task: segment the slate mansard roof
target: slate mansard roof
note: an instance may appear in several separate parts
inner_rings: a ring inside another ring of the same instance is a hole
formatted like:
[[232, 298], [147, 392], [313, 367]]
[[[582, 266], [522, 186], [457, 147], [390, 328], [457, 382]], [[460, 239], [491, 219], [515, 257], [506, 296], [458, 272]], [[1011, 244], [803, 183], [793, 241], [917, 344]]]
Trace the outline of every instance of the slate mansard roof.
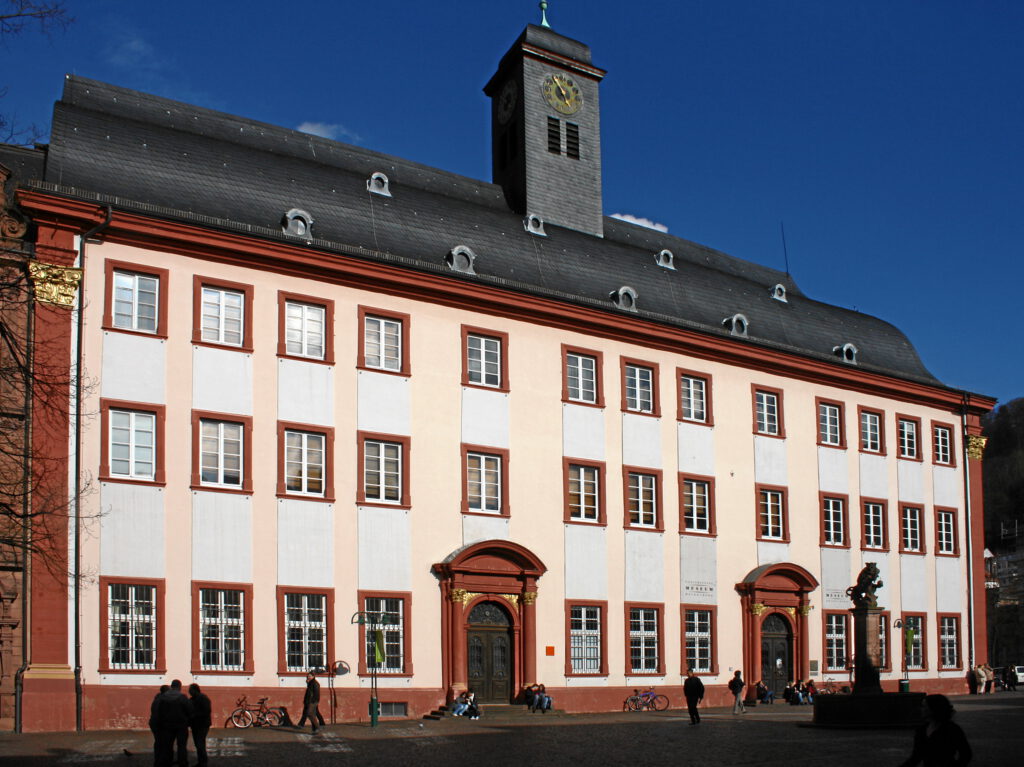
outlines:
[[[37, 177], [19, 179], [23, 184], [79, 198], [110, 203], [114, 208], [295, 242], [281, 230], [282, 215], [296, 207], [313, 216], [312, 247], [324, 250], [362, 248], [363, 258], [388, 260], [396, 268], [418, 269], [612, 312], [623, 312], [608, 296], [625, 285], [637, 291], [637, 317], [717, 336], [730, 336], [722, 320], [741, 312], [749, 321], [749, 343], [845, 365], [832, 351], [848, 343], [858, 348], [856, 367], [940, 387], [904, 334], [883, 320], [806, 298], [788, 275], [671, 235], [605, 217], [603, 238], [546, 224], [547, 238], [526, 232], [522, 217], [509, 209], [499, 186], [334, 141], [70, 75], [56, 107], [42, 179], [36, 163], [24, 163], [19, 170]], [[475, 277], [448, 271], [443, 258], [458, 244], [476, 253]], [[368, 193], [366, 180], [377, 171], [390, 180], [391, 198]], [[666, 248], [674, 254], [674, 271], [657, 266], [654, 255]], [[770, 290], [779, 283], [786, 287], [787, 302], [772, 299]]]

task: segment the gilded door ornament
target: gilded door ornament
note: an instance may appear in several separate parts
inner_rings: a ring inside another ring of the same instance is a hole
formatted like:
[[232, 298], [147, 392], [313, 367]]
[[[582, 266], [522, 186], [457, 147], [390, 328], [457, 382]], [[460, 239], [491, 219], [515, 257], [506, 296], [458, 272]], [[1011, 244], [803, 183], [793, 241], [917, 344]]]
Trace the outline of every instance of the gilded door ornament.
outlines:
[[452, 589], [449, 594], [450, 601], [454, 603], [460, 603], [464, 605], [474, 597], [475, 595], [464, 589]]
[[987, 444], [988, 438], [980, 435], [968, 435], [967, 440], [967, 454], [969, 459], [978, 460], [982, 460], [984, 450]]
[[760, 616], [764, 612], [766, 608], [763, 603], [752, 603], [749, 609], [751, 613], [755, 616]]
[[515, 594], [503, 594], [499, 596], [501, 596], [513, 605], [518, 605], [519, 600], [519, 596]]
[[523, 604], [528, 606], [532, 605], [536, 602], [537, 596], [537, 592], [525, 592], [522, 596], [522, 600]]
[[69, 308], [73, 307], [78, 286], [82, 278], [82, 269], [63, 267], [42, 263], [31, 260], [28, 264], [31, 278], [35, 288], [36, 299], [41, 302]]
[[795, 618], [796, 612], [796, 608], [791, 606], [787, 607], [782, 608], [791, 618]]
[[805, 605], [801, 605], [798, 609], [801, 616], [806, 617], [810, 614], [813, 606], [806, 604]]

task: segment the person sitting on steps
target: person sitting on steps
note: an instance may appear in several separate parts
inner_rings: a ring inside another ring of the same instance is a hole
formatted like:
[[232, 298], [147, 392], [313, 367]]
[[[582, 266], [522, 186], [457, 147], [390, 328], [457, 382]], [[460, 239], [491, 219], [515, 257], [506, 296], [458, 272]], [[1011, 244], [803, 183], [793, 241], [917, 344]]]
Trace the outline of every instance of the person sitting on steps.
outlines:
[[534, 692], [533, 705], [531, 709], [532, 712], [539, 710], [544, 714], [551, 708], [553, 702], [551, 696], [547, 695], [545, 685], [539, 684]]

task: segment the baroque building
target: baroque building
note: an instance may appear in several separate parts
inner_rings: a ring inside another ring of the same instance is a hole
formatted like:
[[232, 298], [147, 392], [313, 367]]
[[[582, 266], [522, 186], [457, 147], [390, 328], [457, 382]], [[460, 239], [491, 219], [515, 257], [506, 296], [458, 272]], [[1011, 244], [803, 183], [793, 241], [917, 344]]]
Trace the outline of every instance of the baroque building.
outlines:
[[31, 258], [53, 267], [38, 282], [62, 287], [44, 326], [49, 358], [70, 368], [64, 437], [36, 447], [69, 467], [46, 490], [80, 501], [61, 545], [73, 588], [52, 579], [33, 587], [21, 704], [24, 729], [143, 726], [154, 688], [171, 676], [202, 683], [223, 717], [242, 692], [297, 710], [307, 669], [331, 668], [329, 715], [341, 721], [367, 718], [368, 689], [376, 681], [383, 715], [419, 717], [471, 686], [485, 702], [510, 703], [536, 680], [568, 711], [617, 710], [634, 686], [655, 685], [678, 703], [687, 666], [704, 676], [710, 702], [724, 702], [733, 670], [778, 689], [794, 678], [848, 680], [852, 642], [847, 589], [867, 561], [882, 572], [882, 685], [960, 691], [966, 667], [986, 655], [979, 422], [994, 400], [945, 386], [928, 371], [905, 335], [883, 320], [815, 301], [787, 275], [673, 236], [607, 217], [602, 209], [599, 95], [603, 73], [584, 44], [531, 24], [505, 54], [484, 90], [492, 105], [493, 184], [374, 152], [70, 75], [55, 109], [51, 142], [17, 173], [16, 209], [30, 222]]

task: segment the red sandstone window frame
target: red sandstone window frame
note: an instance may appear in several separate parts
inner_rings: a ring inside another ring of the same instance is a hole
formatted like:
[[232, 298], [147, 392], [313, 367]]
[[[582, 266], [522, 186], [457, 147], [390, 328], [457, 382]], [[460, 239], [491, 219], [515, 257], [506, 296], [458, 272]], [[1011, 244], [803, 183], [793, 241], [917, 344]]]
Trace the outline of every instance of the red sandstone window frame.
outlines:
[[687, 611], [701, 611], [710, 612], [710, 639], [711, 667], [709, 671], [699, 670], [695, 673], [702, 675], [717, 675], [719, 671], [719, 662], [717, 646], [718, 633], [717, 622], [717, 605], [682, 603], [680, 607], [680, 650], [681, 668], [680, 672], [683, 676], [688, 673], [686, 619]]
[[[334, 326], [335, 303], [333, 300], [285, 291], [278, 291], [278, 332], [277, 357], [316, 364], [334, 365], [335, 361]], [[287, 316], [286, 307], [288, 303], [292, 303], [318, 307], [324, 309], [324, 354], [322, 358], [294, 354], [287, 352]]]
[[[359, 590], [357, 594], [359, 610], [365, 612], [366, 598], [397, 599], [403, 602], [402, 612], [403, 622], [403, 670], [399, 673], [377, 671], [378, 678], [409, 678], [413, 677], [412, 632], [412, 609], [413, 596], [411, 592]], [[361, 678], [370, 676], [370, 671], [366, 663], [366, 629], [365, 624], [358, 624], [358, 674]]]
[[[958, 526], [959, 520], [958, 510], [950, 507], [935, 506], [934, 511], [934, 532], [935, 548], [934, 553], [936, 557], [946, 557], [955, 558], [960, 556], [960, 538]], [[950, 514], [952, 517], [953, 550], [950, 552], [942, 551], [939, 527], [939, 519], [941, 514]]]
[[[603, 352], [562, 343], [561, 348], [562, 374], [562, 403], [591, 407], [602, 408], [606, 405], [604, 399], [605, 396], [603, 378], [604, 357]], [[584, 400], [570, 399], [569, 392], [568, 359], [569, 353], [594, 359], [595, 363], [595, 399], [592, 403]]]
[[[848, 612], [832, 610], [822, 611], [821, 624], [822, 628], [821, 663], [823, 673], [848, 671], [852, 666], [851, 662], [853, 653], [853, 638], [852, 623]], [[844, 656], [844, 663], [842, 667], [828, 665], [828, 637], [827, 630], [829, 615], [843, 618], [845, 651]]]
[[334, 607], [335, 589], [329, 588], [276, 585], [276, 594], [278, 637], [278, 676], [304, 677], [307, 671], [289, 671], [287, 665], [287, 643], [285, 614], [286, 604], [286, 594], [300, 594], [325, 596], [325, 663], [330, 664], [336, 656], [334, 649], [335, 634], [334, 627]]
[[[700, 537], [717, 537], [716, 516], [716, 480], [714, 476], [700, 475], [689, 473], [678, 473], [679, 513], [679, 534]], [[708, 518], [708, 531], [691, 530], [686, 528], [685, 495], [685, 486], [687, 482], [701, 482], [707, 484]]]
[[[960, 613], [938, 612], [936, 616], [937, 647], [938, 653], [937, 659], [939, 671], [946, 671], [961, 670], [964, 668], [963, 663], [963, 649], [962, 638], [963, 634], [962, 627], [963, 621]], [[956, 629], [956, 664], [951, 666], [943, 664], [942, 639], [942, 625], [943, 619], [954, 618]]]
[[[149, 486], [166, 486], [166, 406], [147, 403], [102, 398], [100, 401], [101, 451], [99, 474], [100, 481]], [[110, 471], [110, 410], [128, 411], [149, 414], [155, 416], [154, 453], [154, 476], [151, 480], [113, 475]]]
[[[277, 421], [277, 481], [276, 494], [278, 498], [291, 498], [297, 500], [331, 502], [335, 502], [334, 451], [335, 428], [285, 421]], [[291, 431], [324, 436], [324, 462], [323, 473], [324, 491], [321, 495], [289, 491], [287, 487], [286, 464], [286, 434]]]
[[[652, 532], [664, 532], [663, 497], [663, 470], [644, 467], [622, 466], [624, 529], [629, 530]], [[629, 478], [631, 474], [650, 476], [654, 478], [655, 500], [655, 526], [643, 526], [631, 523], [630, 518]]]
[[[252, 416], [245, 416], [193, 409], [191, 413], [192, 435], [192, 463], [190, 489], [197, 491], [203, 491], [251, 495], [253, 491], [252, 465], [253, 461], [252, 434], [253, 420]], [[203, 484], [201, 476], [201, 422], [204, 420], [238, 424], [242, 426], [243, 441], [242, 472], [242, 485], [237, 487]]]
[[[508, 518], [510, 514], [509, 494], [510, 490], [509, 479], [509, 472], [510, 450], [467, 443], [462, 443], [460, 452], [461, 462], [462, 495], [461, 510], [464, 515], [496, 518]], [[499, 508], [497, 512], [492, 512], [469, 509], [469, 476], [468, 457], [469, 453], [473, 453], [500, 459], [500, 487]]]
[[[229, 675], [236, 676], [254, 674], [254, 643], [253, 584], [192, 580], [191, 585], [192, 646], [191, 669], [192, 675]], [[206, 669], [202, 665], [201, 607], [200, 591], [204, 589], [231, 591], [241, 591], [243, 595], [243, 612], [244, 620], [243, 633], [244, 649], [243, 668], [239, 670]]]
[[[564, 601], [565, 607], [565, 665], [564, 669], [566, 677], [608, 677], [608, 627], [609, 621], [608, 602], [600, 600], [567, 599]], [[572, 608], [577, 606], [582, 607], [597, 607], [600, 611], [600, 671], [592, 673], [577, 673], [572, 670], [571, 643], [571, 616]]]
[[[112, 259], [104, 259], [104, 300], [102, 326], [103, 330], [151, 338], [167, 339], [168, 338], [169, 270], [150, 266]], [[157, 311], [157, 324], [156, 331], [152, 333], [128, 328], [114, 326], [113, 306], [114, 302], [114, 272], [121, 272], [157, 278], [158, 282]]]
[[[676, 367], [677, 420], [681, 422], [701, 426], [714, 427], [713, 392], [713, 375], [704, 372]], [[682, 381], [683, 377], [704, 380], [704, 401], [705, 417], [702, 421], [684, 417], [682, 402]]]
[[[786, 439], [784, 411], [784, 391], [778, 388], [751, 383], [752, 431], [755, 436], [759, 436], [776, 439]], [[758, 393], [773, 395], [776, 399], [777, 419], [777, 432], [760, 431], [757, 412], [757, 397]]]
[[[924, 438], [922, 426], [922, 419], [904, 414], [896, 413], [896, 437], [897, 441], [896, 450], [897, 458], [904, 461], [923, 462], [924, 458]], [[915, 424], [916, 432], [916, 450], [913, 456], [905, 455], [904, 451], [902, 435], [903, 431], [902, 426], [903, 422]]]
[[[956, 436], [956, 431], [953, 424], [933, 420], [931, 423], [931, 432], [932, 448], [931, 453], [933, 465], [956, 469], [957, 463]], [[939, 462], [937, 452], [938, 442], [936, 439], [936, 431], [939, 429], [944, 429], [948, 431], [949, 439], [949, 460], [945, 462]]]
[[[408, 314], [359, 304], [358, 312], [357, 360], [356, 365], [357, 369], [371, 372], [404, 377], [411, 377], [411, 354], [410, 350], [411, 316]], [[375, 318], [397, 322], [401, 325], [401, 364], [399, 370], [392, 370], [366, 365], [366, 331], [365, 324], [367, 318]]]
[[[462, 386], [489, 391], [495, 391], [508, 393], [510, 391], [509, 376], [509, 333], [476, 326], [461, 325], [462, 361]], [[499, 384], [495, 386], [470, 381], [469, 358], [468, 342], [471, 335], [499, 341], [500, 363]]]
[[927, 613], [911, 611], [906, 611], [901, 613], [901, 622], [905, 628], [907, 617], [920, 618], [921, 630], [921, 643], [922, 667], [912, 668], [908, 668], [908, 654], [905, 647], [905, 640], [903, 634], [905, 629], [901, 629], [899, 640], [901, 653], [902, 657], [901, 668], [904, 672], [927, 672], [929, 669], [929, 662], [927, 641], [928, 637], [927, 620]]
[[[887, 456], [885, 421], [885, 411], [876, 408], [866, 407], [858, 405], [857, 410], [858, 442], [858, 452], [868, 455]], [[879, 427], [879, 450], [871, 450], [863, 448], [863, 423], [862, 418], [865, 413], [874, 415], [878, 417]]]
[[[845, 404], [839, 401], [827, 398], [815, 397], [815, 406], [817, 441], [817, 446], [835, 449], [840, 449], [845, 450], [847, 447], [847, 430], [845, 420]], [[821, 421], [822, 409], [825, 407], [838, 408], [838, 421], [839, 439], [838, 443], [824, 442]]]
[[[254, 288], [251, 284], [239, 283], [217, 278], [193, 275], [193, 322], [192, 345], [242, 352], [252, 353], [254, 349], [253, 340], [253, 320]], [[202, 288], [209, 288], [241, 293], [243, 297], [243, 324], [242, 342], [240, 346], [206, 341], [202, 337]]]
[[[162, 674], [167, 672], [165, 639], [166, 603], [166, 579], [143, 578], [112, 576], [99, 576], [100, 604], [100, 637], [100, 650], [97, 669], [98, 673], [111, 674]], [[109, 659], [109, 586], [122, 584], [155, 587], [156, 628], [154, 668], [138, 669], [129, 669], [111, 668]]]
[[[411, 509], [410, 480], [411, 437], [364, 431], [358, 431], [356, 435], [357, 445], [356, 489], [357, 493], [356, 502], [359, 506], [370, 507]], [[365, 444], [368, 440], [399, 444], [401, 448], [401, 478], [400, 499], [398, 503], [385, 502], [377, 499], [367, 499], [365, 491]]]
[[[789, 543], [791, 535], [788, 507], [788, 487], [757, 483], [755, 487], [754, 498], [755, 512], [754, 516], [755, 528], [755, 540], [773, 543]], [[776, 492], [781, 494], [781, 509], [783, 534], [780, 538], [766, 537], [762, 534], [760, 517], [761, 505], [761, 495], [765, 492]]]
[[[654, 677], [661, 676], [665, 674], [665, 611], [664, 603], [638, 602], [628, 602], [624, 602], [624, 646], [625, 650], [624, 669], [625, 676], [634, 678], [644, 676]], [[631, 609], [654, 609], [657, 614], [657, 632], [658, 666], [657, 671], [636, 672], [632, 670], [631, 661], [631, 637], [630, 614]]]
[[[607, 525], [606, 463], [569, 457], [563, 457], [563, 522], [567, 524], [602, 527]], [[570, 481], [571, 479], [570, 472], [572, 465], [596, 469], [598, 477], [597, 509], [598, 515], [596, 520], [589, 520], [571, 517]]]
[[[851, 545], [849, 514], [849, 496], [845, 494], [824, 492], [819, 491], [819, 502], [820, 546], [826, 548], [849, 549]], [[842, 501], [842, 541], [837, 543], [826, 541], [825, 516], [825, 504], [828, 499]]]
[[[923, 504], [913, 503], [899, 503], [899, 553], [909, 555], [927, 555], [927, 550], [926, 539], [925, 508]], [[904, 515], [904, 509], [916, 509], [918, 513], [918, 521], [919, 549], [910, 549], [906, 548], [906, 532], [905, 528], [906, 522]]]
[[[659, 364], [648, 361], [630, 357], [620, 357], [621, 412], [648, 417], [660, 417], [661, 413], [660, 402], [660, 384], [659, 379], [660, 373]], [[651, 370], [651, 411], [646, 411], [628, 408], [627, 370], [629, 366]]]
[[[865, 551], [880, 552], [888, 552], [890, 549], [890, 538], [889, 531], [890, 525], [888, 513], [888, 503], [887, 499], [867, 497], [862, 496], [860, 499], [860, 506], [861, 522], [860, 526], [861, 540], [861, 549]], [[880, 505], [882, 509], [882, 546], [868, 546], [866, 537], [866, 525], [864, 521], [866, 516], [866, 512], [865, 505], [869, 503]]]

